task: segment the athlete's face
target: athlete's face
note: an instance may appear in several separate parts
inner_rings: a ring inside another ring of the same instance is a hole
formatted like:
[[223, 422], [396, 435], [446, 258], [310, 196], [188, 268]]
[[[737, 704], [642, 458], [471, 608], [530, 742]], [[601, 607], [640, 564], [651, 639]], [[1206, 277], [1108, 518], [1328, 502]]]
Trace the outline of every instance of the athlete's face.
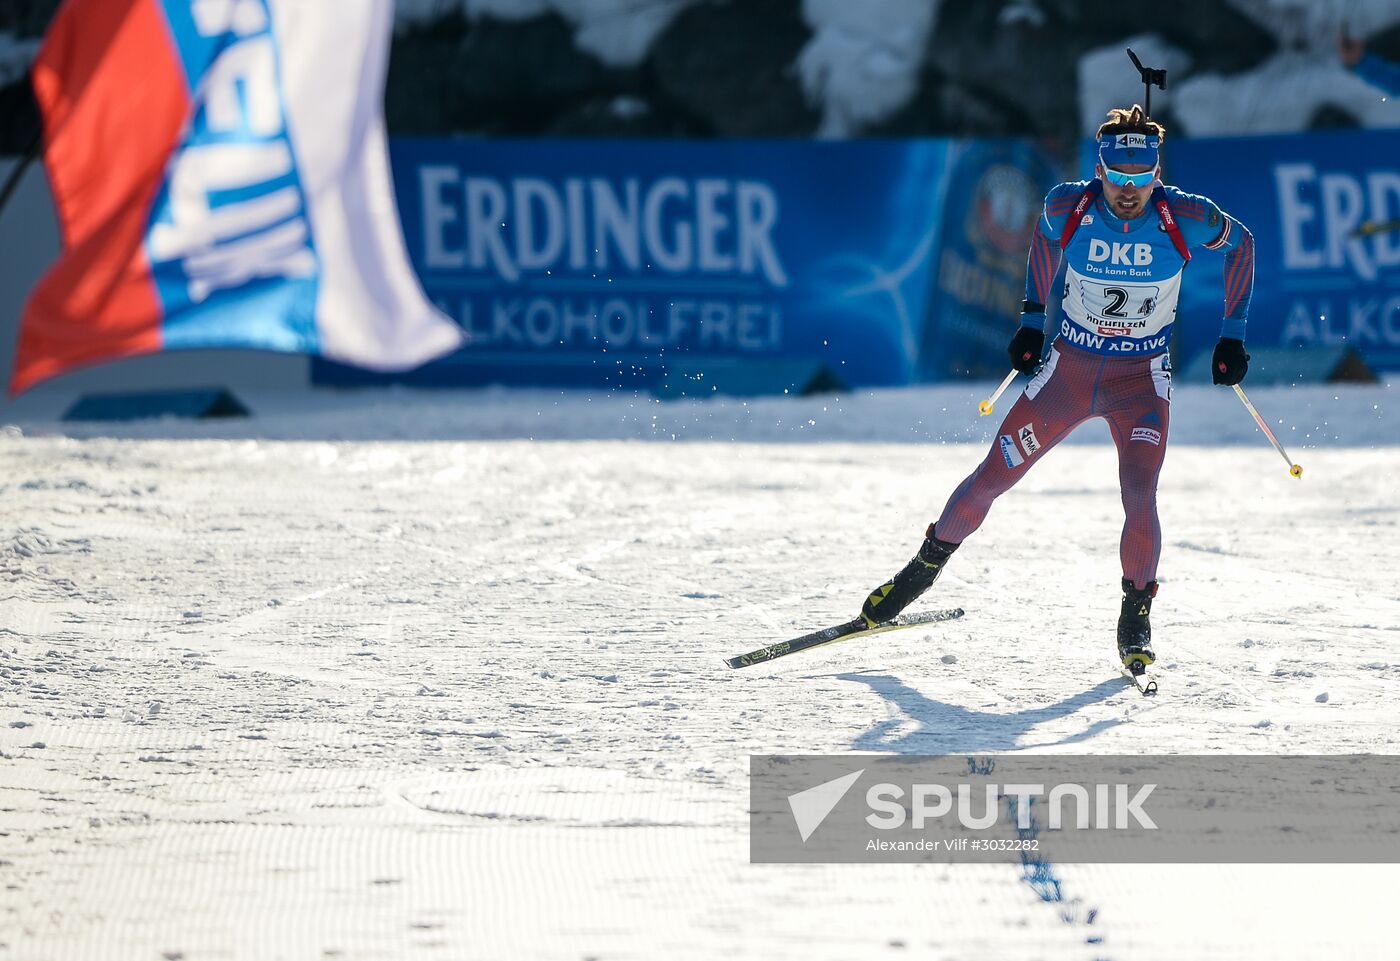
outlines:
[[[1103, 193], [1111, 211], [1121, 219], [1133, 219], [1143, 214], [1156, 179], [1143, 186], [1121, 186], [1113, 183], [1104, 173], [1103, 167], [1099, 166], [1097, 172], [1103, 183]], [[1119, 165], [1111, 169], [1124, 173], [1139, 173], [1152, 171], [1153, 167], [1146, 165]]]

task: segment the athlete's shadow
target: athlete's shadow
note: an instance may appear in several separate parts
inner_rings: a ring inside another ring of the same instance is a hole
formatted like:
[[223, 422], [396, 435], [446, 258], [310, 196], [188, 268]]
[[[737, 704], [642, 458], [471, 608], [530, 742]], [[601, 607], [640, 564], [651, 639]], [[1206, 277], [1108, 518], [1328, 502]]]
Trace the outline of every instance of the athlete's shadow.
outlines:
[[1064, 746], [1086, 740], [1123, 722], [1122, 718], [1106, 718], [1095, 722], [1084, 730], [1059, 740], [1030, 744], [1019, 743], [1019, 739], [1044, 722], [1069, 715], [1125, 690], [1123, 679], [1108, 679], [1080, 693], [1050, 705], [1012, 713], [979, 712], [954, 704], [933, 700], [894, 676], [851, 672], [837, 675], [840, 679], [864, 684], [896, 705], [908, 720], [919, 725], [912, 730], [892, 736], [893, 731], [908, 724], [904, 718], [881, 721], [853, 741], [852, 750], [893, 753], [932, 755], [995, 752]]

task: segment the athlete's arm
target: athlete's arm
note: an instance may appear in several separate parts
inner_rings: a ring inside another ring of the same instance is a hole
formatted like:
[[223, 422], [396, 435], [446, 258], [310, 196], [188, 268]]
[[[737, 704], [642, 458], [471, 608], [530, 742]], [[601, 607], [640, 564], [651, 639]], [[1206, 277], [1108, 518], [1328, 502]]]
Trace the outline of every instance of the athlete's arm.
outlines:
[[1020, 324], [1043, 331], [1046, 324], [1045, 305], [1049, 298], [1051, 287], [1062, 262], [1062, 252], [1057, 242], [1053, 242], [1047, 237], [1043, 228], [1045, 220], [1043, 216], [1038, 218], [1029, 249], [1026, 283], [1026, 292]]
[[1221, 238], [1212, 249], [1226, 249], [1224, 264], [1225, 309], [1220, 337], [1244, 340], [1248, 313], [1254, 282], [1254, 242], [1251, 232], [1241, 223], [1222, 213], [1224, 225]]
[[1062, 262], [1062, 251], [1058, 243], [1068, 215], [1083, 194], [1084, 184], [1067, 183], [1058, 185], [1049, 192], [1032, 236], [1028, 257], [1025, 300], [1020, 322], [1022, 326], [1044, 331], [1046, 324], [1045, 307]]

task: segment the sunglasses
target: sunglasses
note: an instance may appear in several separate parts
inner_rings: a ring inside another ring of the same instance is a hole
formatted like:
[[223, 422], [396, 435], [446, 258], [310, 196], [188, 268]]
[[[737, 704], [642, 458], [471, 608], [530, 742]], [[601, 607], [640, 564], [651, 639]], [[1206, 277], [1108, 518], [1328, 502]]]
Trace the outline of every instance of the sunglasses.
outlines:
[[1156, 179], [1160, 169], [1154, 166], [1151, 170], [1135, 173], [1126, 173], [1115, 170], [1105, 164], [1101, 164], [1105, 179], [1118, 186], [1144, 187], [1149, 185]]

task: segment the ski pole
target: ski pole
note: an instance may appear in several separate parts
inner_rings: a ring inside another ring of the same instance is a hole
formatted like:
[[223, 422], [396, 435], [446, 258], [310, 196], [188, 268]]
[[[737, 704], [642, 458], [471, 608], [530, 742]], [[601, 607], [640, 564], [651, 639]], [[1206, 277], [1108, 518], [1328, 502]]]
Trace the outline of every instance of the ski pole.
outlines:
[[979, 407], [979, 413], [984, 416], [989, 414], [993, 411], [995, 403], [1007, 389], [1017, 375], [1018, 371], [1013, 368], [1004, 379], [991, 397], [980, 402]]
[[1293, 462], [1281, 444], [1240, 386], [1237, 384], [1233, 385], [1235, 392], [1241, 401], [1276, 449], [1289, 465], [1290, 474], [1297, 478], [1301, 478], [1303, 468], [1298, 464]]

